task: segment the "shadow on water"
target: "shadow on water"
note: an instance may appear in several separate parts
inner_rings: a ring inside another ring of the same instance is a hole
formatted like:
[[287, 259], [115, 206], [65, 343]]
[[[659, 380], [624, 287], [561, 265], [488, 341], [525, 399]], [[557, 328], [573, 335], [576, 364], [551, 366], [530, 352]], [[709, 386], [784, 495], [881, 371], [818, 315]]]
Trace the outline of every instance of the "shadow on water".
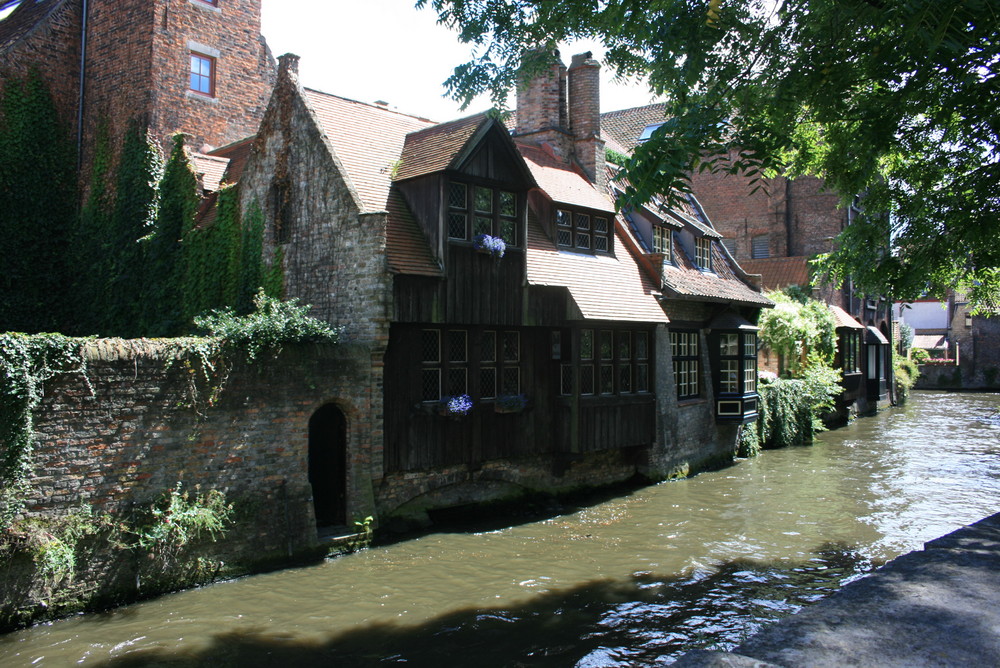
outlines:
[[515, 606], [458, 610], [415, 626], [380, 623], [363, 625], [316, 640], [260, 629], [217, 634], [202, 651], [139, 650], [98, 664], [116, 668], [160, 666], [179, 667], [210, 666], [317, 666], [405, 664], [415, 666], [632, 666], [662, 665], [695, 648], [733, 648], [763, 626], [819, 600], [873, 568], [873, 564], [845, 545], [824, 545], [813, 559], [796, 565], [738, 561], [729, 562], [712, 571], [671, 578], [639, 573], [624, 581], [604, 579], [532, 597]]

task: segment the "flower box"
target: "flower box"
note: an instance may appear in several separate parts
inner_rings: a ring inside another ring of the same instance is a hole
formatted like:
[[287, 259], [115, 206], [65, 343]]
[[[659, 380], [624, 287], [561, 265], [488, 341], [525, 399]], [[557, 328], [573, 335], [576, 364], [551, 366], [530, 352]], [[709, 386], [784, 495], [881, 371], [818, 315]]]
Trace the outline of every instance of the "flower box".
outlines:
[[478, 252], [491, 255], [495, 260], [499, 260], [504, 256], [506, 249], [506, 243], [500, 238], [485, 234], [482, 234], [475, 237], [473, 245]]

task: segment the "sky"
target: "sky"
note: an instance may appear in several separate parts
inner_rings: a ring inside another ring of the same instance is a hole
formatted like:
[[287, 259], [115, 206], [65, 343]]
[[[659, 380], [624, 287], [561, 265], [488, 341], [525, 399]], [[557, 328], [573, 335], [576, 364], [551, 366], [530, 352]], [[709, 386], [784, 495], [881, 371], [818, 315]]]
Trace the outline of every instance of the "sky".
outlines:
[[[299, 74], [304, 86], [363, 102], [386, 101], [392, 109], [438, 121], [444, 121], [485, 110], [490, 106], [488, 98], [478, 100], [463, 113], [457, 103], [446, 98], [443, 84], [456, 66], [470, 60], [471, 47], [458, 42], [457, 34], [436, 23], [436, 13], [429, 9], [415, 10], [415, 0], [263, 0], [262, 31], [275, 57], [290, 52], [300, 56]], [[604, 71], [602, 86], [602, 112], [644, 105], [654, 101], [642, 84], [623, 85], [613, 82], [610, 71]], [[591, 51], [599, 61], [605, 51], [596, 43], [578, 42], [559, 46], [565, 63], [574, 54]]]

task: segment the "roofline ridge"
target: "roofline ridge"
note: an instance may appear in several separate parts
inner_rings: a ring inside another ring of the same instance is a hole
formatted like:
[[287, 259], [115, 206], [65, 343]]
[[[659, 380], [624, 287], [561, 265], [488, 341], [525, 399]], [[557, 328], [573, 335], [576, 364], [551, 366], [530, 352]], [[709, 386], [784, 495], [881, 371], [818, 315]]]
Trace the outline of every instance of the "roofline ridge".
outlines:
[[309, 87], [303, 86], [303, 90], [330, 97], [337, 98], [344, 101], [369, 107], [394, 114], [438, 125], [438, 122], [425, 117], [400, 111], [384, 106], [355, 99]]

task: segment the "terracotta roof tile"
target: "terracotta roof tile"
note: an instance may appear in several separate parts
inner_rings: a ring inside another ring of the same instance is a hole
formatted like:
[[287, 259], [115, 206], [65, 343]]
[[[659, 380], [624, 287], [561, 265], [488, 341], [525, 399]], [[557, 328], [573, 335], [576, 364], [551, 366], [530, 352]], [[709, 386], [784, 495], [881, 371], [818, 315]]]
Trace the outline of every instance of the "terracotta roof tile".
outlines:
[[609, 112], [601, 114], [601, 131], [606, 141], [610, 139], [620, 146], [624, 148], [623, 153], [630, 153], [639, 144], [638, 140], [644, 128], [651, 125], [665, 122], [666, 103], [658, 103], [650, 105]]
[[837, 328], [864, 329], [864, 326], [849, 314], [842, 308], [838, 306], [830, 304], [828, 305], [834, 316]]
[[791, 285], [808, 285], [810, 281], [808, 258], [804, 256], [796, 256], [792, 257], [781, 257], [761, 259], [750, 259], [741, 261], [741, 265], [746, 272], [752, 274], [758, 274], [762, 275], [761, 286], [766, 290], [779, 290]]
[[480, 128], [490, 119], [483, 113], [440, 124], [421, 130], [413, 132], [406, 136], [399, 166], [395, 176], [396, 181], [404, 180], [442, 171], [452, 166], [456, 158]]
[[65, 3], [65, 0], [26, 0], [19, 5], [4, 19], [0, 21], [0, 52], [5, 50], [24, 37], [49, 16], [50, 13]]
[[730, 265], [717, 241], [712, 241], [712, 260], [713, 272], [704, 272], [698, 269], [679, 246], [675, 243], [675, 266], [664, 267], [663, 276], [664, 288], [672, 295], [681, 298], [720, 302], [736, 302], [767, 307], [772, 305], [771, 301], [745, 283], [738, 276], [735, 269]]
[[930, 350], [943, 349], [948, 349], [948, 342], [946, 334], [915, 334], [913, 338], [912, 348], [918, 348]]
[[434, 125], [430, 120], [304, 88], [305, 95], [334, 151], [346, 171], [345, 177], [351, 182], [366, 212], [386, 210], [393, 170], [399, 160], [407, 135]]
[[609, 197], [597, 191], [584, 175], [573, 167], [561, 161], [543, 149], [533, 146], [518, 144], [518, 148], [537, 184], [553, 201], [612, 213], [616, 210]]
[[[640, 269], [635, 260], [620, 244], [617, 249], [617, 257], [585, 254], [559, 250], [543, 231], [535, 215], [528, 211], [527, 276], [529, 285], [565, 287], [584, 319], [667, 323], [668, 319], [657, 301], [657, 291], [652, 282]], [[624, 243], [618, 228], [618, 244]]]
[[214, 150], [208, 153], [209, 156], [227, 159], [229, 161], [225, 172], [220, 183], [237, 183], [240, 179], [253, 145], [254, 140], [256, 136], [253, 135]]
[[431, 252], [429, 246], [423, 233], [398, 189], [391, 188], [388, 202], [388, 210], [389, 214], [386, 246], [387, 260], [391, 271], [402, 274], [433, 276], [443, 276], [441, 268]]
[[218, 190], [229, 163], [229, 158], [219, 157], [197, 153], [192, 153], [190, 161], [195, 172], [201, 181], [204, 190], [211, 192]]

